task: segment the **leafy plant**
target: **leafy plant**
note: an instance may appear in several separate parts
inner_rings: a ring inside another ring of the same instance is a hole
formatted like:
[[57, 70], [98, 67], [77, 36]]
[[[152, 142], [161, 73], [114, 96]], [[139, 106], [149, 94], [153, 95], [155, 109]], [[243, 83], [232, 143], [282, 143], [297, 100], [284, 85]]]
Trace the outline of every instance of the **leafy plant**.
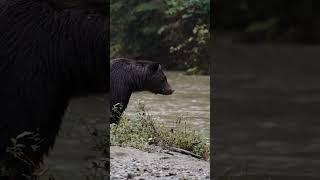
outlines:
[[[0, 176], [13, 176], [17, 175], [24, 174], [28, 171], [32, 173], [39, 168], [38, 166], [29, 155], [31, 153], [35, 153], [39, 150], [40, 144], [44, 141], [40, 137], [39, 133], [35, 132], [23, 132], [15, 137], [10, 139], [11, 140], [6, 150], [8, 158], [4, 161], [0, 163]], [[28, 174], [24, 176], [31, 178]]]
[[196, 68], [200, 70], [195, 73], [208, 73], [208, 64], [210, 61], [206, 54], [207, 43], [209, 39], [209, 10], [210, 0], [204, 0], [138, 0], [127, 1], [121, 0], [111, 0], [111, 42], [110, 53], [112, 58], [119, 56], [123, 56], [145, 58], [159, 61], [170, 68], [177, 69], [181, 69]]
[[155, 145], [160, 146], [164, 148], [168, 148], [173, 147], [183, 149], [191, 152], [205, 159], [209, 159], [209, 147], [203, 135], [193, 130], [188, 126], [187, 121], [183, 116], [177, 117], [177, 119], [174, 123], [172, 127], [165, 126], [164, 124], [157, 123], [155, 118], [148, 113], [145, 109], [144, 105], [138, 102], [137, 113], [133, 119], [123, 116], [118, 125], [111, 127], [110, 138], [111, 145], [130, 146], [139, 149], [143, 150], [147, 150], [151, 145]]

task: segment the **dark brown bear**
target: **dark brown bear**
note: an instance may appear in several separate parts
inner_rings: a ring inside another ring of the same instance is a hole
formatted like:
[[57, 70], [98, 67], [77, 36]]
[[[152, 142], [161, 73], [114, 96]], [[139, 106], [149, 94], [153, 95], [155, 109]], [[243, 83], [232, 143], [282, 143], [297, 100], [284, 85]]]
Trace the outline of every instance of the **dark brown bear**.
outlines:
[[126, 108], [129, 101], [130, 97], [133, 92], [144, 91], [149, 91], [156, 94], [171, 95], [174, 91], [168, 83], [165, 75], [163, 72], [160, 64], [155, 62], [138, 60], [133, 60], [122, 58], [111, 60], [110, 74], [111, 92], [111, 117], [110, 124], [115, 123], [117, 124], [121, 115]]
[[[109, 40], [108, 15], [100, 7], [107, 9], [107, 2], [98, 5], [98, 0], [88, 3], [92, 0], [68, 0], [72, 5], [65, 6], [62, 0], [1, 0], [0, 6], [0, 108], [0, 179], [15, 179], [22, 180], [26, 176], [30, 176], [40, 164], [44, 156], [53, 148], [62, 120], [65, 111], [71, 98], [99, 93], [106, 93], [109, 89], [109, 57], [107, 47]], [[15, 154], [9, 151], [15, 143], [11, 140], [24, 132], [33, 132], [38, 135], [38, 139], [27, 136], [19, 139], [18, 143], [23, 145], [23, 153]], [[9, 175], [13, 178], [4, 177]], [[7, 172], [2, 172], [3, 168]]]

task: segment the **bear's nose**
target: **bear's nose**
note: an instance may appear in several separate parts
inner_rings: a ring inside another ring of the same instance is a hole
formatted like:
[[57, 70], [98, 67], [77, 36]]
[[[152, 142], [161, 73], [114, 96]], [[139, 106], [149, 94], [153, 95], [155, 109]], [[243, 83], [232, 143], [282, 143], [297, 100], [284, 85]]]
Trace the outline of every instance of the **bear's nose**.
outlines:
[[169, 89], [168, 91], [168, 95], [169, 95], [173, 94], [174, 90], [173, 89]]
[[166, 95], [170, 95], [175, 91], [173, 89], [162, 89], [162, 92], [160, 94]]

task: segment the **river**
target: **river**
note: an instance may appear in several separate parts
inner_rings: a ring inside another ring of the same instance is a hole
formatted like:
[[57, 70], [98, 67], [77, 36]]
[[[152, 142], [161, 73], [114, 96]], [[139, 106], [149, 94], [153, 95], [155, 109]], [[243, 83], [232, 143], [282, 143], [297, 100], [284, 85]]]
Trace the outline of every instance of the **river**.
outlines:
[[[320, 74], [319, 53], [320, 47], [316, 46], [288, 45], [262, 44], [222, 44], [217, 44], [214, 50], [215, 62], [215, 75], [213, 79], [215, 92], [214, 97], [215, 102], [213, 107], [216, 112], [213, 125], [214, 129], [214, 163], [213, 167], [215, 175], [254, 175], [273, 176], [269, 179], [276, 179], [275, 176], [287, 176], [279, 179], [294, 179], [293, 176], [306, 176], [320, 179], [320, 123], [319, 119], [320, 95], [320, 85], [319, 80]], [[305, 177], [300, 177], [300, 179], [308, 179]]]

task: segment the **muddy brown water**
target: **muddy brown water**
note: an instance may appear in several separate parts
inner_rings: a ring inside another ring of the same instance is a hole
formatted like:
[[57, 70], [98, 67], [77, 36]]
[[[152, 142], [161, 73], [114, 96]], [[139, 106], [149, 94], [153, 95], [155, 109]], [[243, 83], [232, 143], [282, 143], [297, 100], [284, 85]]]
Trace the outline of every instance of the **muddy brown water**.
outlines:
[[214, 106], [216, 113], [213, 123], [214, 129], [214, 162], [213, 167], [215, 175], [254, 175], [287, 176], [307, 176], [320, 178], [320, 85], [319, 81], [320, 75], [320, 47], [314, 46], [284, 45], [264, 45], [254, 44], [250, 45], [221, 43], [216, 45], [214, 52], [216, 60], [214, 64], [215, 72], [213, 79], [214, 87]]
[[[85, 179], [86, 168], [91, 166], [91, 161], [100, 155], [92, 149], [93, 145], [90, 137], [90, 133], [93, 128], [104, 130], [107, 117], [106, 109], [108, 109], [106, 100], [109, 96], [92, 96], [90, 97], [76, 99], [71, 102], [65, 117], [58, 137], [55, 145], [49, 156], [45, 161], [49, 167], [49, 169], [46, 174], [41, 180], [47, 180], [49, 175], [53, 175], [58, 180], [80, 180]], [[203, 134], [209, 139], [209, 92], [209, 76], [187, 76], [180, 72], [165, 72], [169, 82], [176, 91], [172, 96], [156, 95], [146, 92], [134, 94], [131, 99], [126, 114], [133, 117], [136, 108], [136, 104], [138, 100], [144, 103], [146, 108], [150, 114], [154, 115], [160, 121], [166, 123], [170, 126], [175, 119], [182, 114], [186, 119], [192, 128]]]

